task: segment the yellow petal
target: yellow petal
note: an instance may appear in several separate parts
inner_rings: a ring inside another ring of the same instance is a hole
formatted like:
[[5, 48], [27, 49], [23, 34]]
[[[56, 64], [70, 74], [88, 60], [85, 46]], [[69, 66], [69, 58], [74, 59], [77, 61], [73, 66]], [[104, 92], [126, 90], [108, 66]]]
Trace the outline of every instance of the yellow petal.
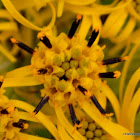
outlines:
[[135, 117], [139, 107], [140, 103], [140, 87], [136, 92], [131, 102], [129, 107], [127, 108], [129, 109], [128, 114], [128, 120], [127, 124], [129, 124], [129, 130], [132, 132], [134, 132], [134, 127]]
[[58, 129], [58, 130], [62, 140], [73, 140], [68, 134], [59, 121], [57, 125]]
[[65, 0], [58, 0], [58, 6], [57, 13], [57, 17], [61, 17], [62, 13], [63, 13], [64, 1]]
[[11, 87], [26, 86], [32, 86], [39, 85], [43, 83], [43, 81], [41, 81], [42, 77], [43, 76], [39, 76], [33, 77], [34, 76], [30, 77], [24, 77], [10, 78], [5, 78], [3, 83], [3, 87]]
[[2, 0], [2, 2], [5, 7], [8, 11], [16, 20], [22, 24], [27, 27], [35, 30], [40, 30], [38, 31], [43, 30], [47, 30], [51, 28], [54, 24], [56, 17], [55, 13], [55, 9], [52, 3], [48, 3], [50, 7], [52, 10], [52, 19], [49, 25], [45, 27], [41, 28], [35, 25], [30, 22], [25, 18], [18, 12], [10, 1], [11, 0]]
[[66, 2], [73, 5], [88, 5], [96, 1], [97, 0], [79, 0], [81, 1], [77, 0], [65, 0], [65, 2]]
[[119, 102], [116, 96], [115, 95], [115, 94], [107, 85], [103, 84], [102, 85], [101, 89], [102, 91], [108, 99], [110, 102], [113, 108], [116, 115], [117, 120], [119, 120], [120, 114], [120, 107]]
[[127, 122], [125, 120], [129, 111], [128, 108], [131, 101], [132, 97], [134, 93], [134, 91], [136, 87], [138, 82], [139, 82], [140, 78], [140, 68], [136, 70], [136, 71], [131, 78], [127, 86], [126, 90], [124, 94], [124, 97], [122, 105], [121, 115], [120, 119], [120, 123], [126, 126], [128, 126]]
[[138, 44], [134, 46], [129, 55], [129, 59], [125, 62], [122, 72], [120, 83], [119, 92], [119, 98], [121, 103], [122, 103], [123, 91], [124, 86], [126, 77], [127, 75], [128, 68], [131, 62], [133, 56], [137, 50], [139, 46], [139, 44]]
[[45, 138], [32, 135], [27, 134], [25, 133], [19, 132], [20, 140], [53, 140], [51, 139]]
[[91, 18], [92, 17], [84, 15], [82, 21], [80, 28], [78, 32], [78, 36], [79, 35], [81, 40], [85, 39], [88, 33], [91, 26], [91, 21], [92, 23]]
[[[56, 139], [57, 140], [61, 140], [58, 132], [55, 126], [47, 117], [45, 117], [47, 116], [40, 112], [36, 115], [34, 117], [39, 120], [40, 124], [41, 122], [43, 126], [44, 125], [51, 133]], [[16, 100], [11, 100], [11, 101], [16, 107], [24, 110], [30, 113], [32, 113], [35, 108], [29, 104], [22, 101]]]
[[123, 133], [129, 133], [129, 131], [125, 128], [124, 127], [109, 120], [104, 117], [106, 116], [104, 116], [100, 113], [96, 107], [90, 104], [89, 104], [86, 100], [82, 106], [83, 110], [96, 122], [109, 134], [117, 140], [134, 140], [134, 136], [127, 136], [125, 135], [124, 137]]
[[56, 113], [56, 114], [60, 122], [70, 135], [72, 137], [76, 140], [80, 140], [78, 139], [82, 140], [85, 140], [83, 136], [76, 130], [74, 132], [74, 128], [69, 122], [65, 116], [61, 108], [59, 107], [58, 107], [55, 109]]
[[0, 25], [0, 30], [3, 31], [8, 31], [6, 30], [11, 31], [17, 31], [17, 26], [15, 22], [1, 22]]
[[16, 58], [10, 54], [11, 53], [7, 51], [4, 47], [0, 45], [0, 52], [1, 52], [12, 62], [16, 62]]

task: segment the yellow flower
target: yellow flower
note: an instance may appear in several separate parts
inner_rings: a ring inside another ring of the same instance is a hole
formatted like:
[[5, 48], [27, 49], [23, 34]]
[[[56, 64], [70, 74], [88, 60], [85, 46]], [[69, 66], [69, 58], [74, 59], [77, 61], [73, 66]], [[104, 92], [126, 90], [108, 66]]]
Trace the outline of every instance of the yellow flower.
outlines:
[[[120, 62], [127, 59], [126, 57], [122, 58], [116, 58], [105, 60], [103, 60], [104, 55], [103, 53], [104, 45], [102, 48], [94, 43], [99, 33], [99, 29], [93, 30], [92, 34], [88, 42], [80, 38], [80, 34], [74, 36], [75, 33], [81, 20], [81, 16], [79, 14], [76, 19], [73, 23], [67, 37], [63, 32], [57, 37], [52, 36], [52, 34], [44, 31], [38, 34], [38, 38], [42, 41], [38, 44], [39, 48], [33, 49], [22, 43], [13, 38], [10, 40], [15, 44], [16, 44], [21, 48], [32, 54], [31, 65], [20, 68], [7, 73], [4, 80], [3, 87], [28, 86], [44, 84], [44, 89], [40, 91], [43, 97], [37, 107], [34, 109], [33, 114], [37, 114], [36, 117], [41, 115], [38, 115], [40, 110], [47, 101], [55, 109], [56, 115], [59, 121], [58, 126], [58, 131], [63, 131], [66, 135], [67, 134], [64, 129], [70, 134], [73, 139], [84, 139], [76, 129], [74, 134], [73, 132], [74, 128], [69, 122], [64, 114], [68, 110], [67, 107], [68, 106], [70, 113], [71, 118], [73, 123], [75, 127], [79, 127], [79, 124], [74, 109], [75, 111], [77, 104], [82, 109], [112, 137], [119, 140], [124, 139], [131, 140], [134, 136], [123, 136], [124, 132], [128, 133], [129, 131], [124, 127], [113, 122], [105, 117], [112, 115], [106, 113], [105, 108], [106, 96], [113, 105], [117, 119], [119, 115], [120, 108], [119, 104], [115, 96], [111, 91], [101, 79], [102, 78], [117, 78], [120, 76], [120, 72], [117, 71], [113, 72], [106, 72], [106, 65], [115, 63]], [[28, 110], [28, 105], [20, 101], [14, 101], [17, 106], [21, 108], [25, 108]], [[47, 127], [54, 136], [58, 138], [58, 132], [54, 132], [50, 123]], [[81, 26], [80, 31], [84, 30], [87, 34], [88, 29]], [[39, 118], [42, 123], [44, 122], [43, 118]], [[95, 98], [100, 95], [99, 101]], [[31, 112], [31, 107], [28, 111]], [[61, 130], [59, 128], [63, 128]]]

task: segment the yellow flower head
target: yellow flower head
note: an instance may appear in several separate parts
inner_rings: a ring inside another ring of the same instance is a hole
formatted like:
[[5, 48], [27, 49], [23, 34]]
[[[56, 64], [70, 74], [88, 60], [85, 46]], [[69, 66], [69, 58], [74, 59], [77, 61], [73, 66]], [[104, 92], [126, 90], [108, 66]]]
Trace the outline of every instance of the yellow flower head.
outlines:
[[20, 130], [21, 129], [26, 129], [28, 128], [28, 124], [26, 123], [19, 122], [19, 116], [18, 111], [6, 96], [2, 95], [0, 98], [0, 138], [3, 139], [7, 139], [11, 140], [15, 139], [19, 139], [19, 137], [18, 133]]

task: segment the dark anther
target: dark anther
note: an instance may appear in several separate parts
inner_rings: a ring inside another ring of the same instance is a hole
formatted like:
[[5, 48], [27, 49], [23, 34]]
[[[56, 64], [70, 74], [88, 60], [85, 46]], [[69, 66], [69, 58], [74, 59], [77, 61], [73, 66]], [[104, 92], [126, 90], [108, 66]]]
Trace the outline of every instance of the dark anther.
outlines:
[[78, 89], [84, 94], [86, 93], [83, 93], [87, 91], [87, 90], [81, 86], [79, 84]]
[[60, 76], [60, 80], [64, 80], [67, 81], [68, 79], [64, 74], [61, 78]]
[[26, 123], [21, 122], [18, 122], [11, 124], [15, 127], [23, 129], [27, 129], [28, 128], [28, 124]]
[[47, 73], [47, 69], [42, 69], [44, 68], [40, 69], [38, 71], [37, 70], [38, 74], [46, 74]]
[[44, 105], [44, 104], [48, 102], [49, 98], [49, 96], [45, 95], [41, 100], [33, 112], [35, 112], [36, 115], [41, 109]]
[[99, 33], [99, 30], [95, 29], [95, 31], [94, 29], [90, 38], [87, 46], [90, 47], [91, 47], [94, 42], [96, 39]]
[[16, 44], [22, 49], [26, 51], [31, 54], [33, 54], [35, 52], [34, 49], [31, 48], [21, 42], [20, 42], [13, 38], [10, 39], [12, 43]]
[[102, 78], [119, 78], [121, 74], [119, 71], [114, 71], [116, 72], [109, 72], [103, 73], [99, 73], [99, 77]]
[[78, 122], [75, 114], [74, 109], [72, 104], [68, 104], [70, 112], [71, 117], [73, 124], [73, 125], [78, 124]]
[[52, 43], [51, 45], [50, 41], [44, 33], [40, 32], [38, 35], [39, 40], [43, 42], [46, 47], [51, 48], [52, 48]]
[[116, 63], [124, 61], [122, 60], [127, 60], [128, 59], [127, 55], [126, 57], [121, 57], [123, 58], [119, 57], [121, 58], [115, 58], [104, 60], [102, 62], [103, 65], [113, 64]]
[[0, 111], [1, 114], [9, 114], [9, 112], [5, 109], [4, 109]]
[[74, 35], [77, 29], [82, 18], [81, 15], [77, 15], [76, 19], [75, 20], [72, 24], [71, 28], [68, 34], [68, 38], [70, 38], [71, 39]]
[[4, 82], [0, 82], [0, 89], [1, 87], [3, 83]]
[[93, 102], [98, 109], [102, 114], [106, 114], [106, 112], [99, 103], [95, 97], [96, 96], [92, 96], [90, 97]]

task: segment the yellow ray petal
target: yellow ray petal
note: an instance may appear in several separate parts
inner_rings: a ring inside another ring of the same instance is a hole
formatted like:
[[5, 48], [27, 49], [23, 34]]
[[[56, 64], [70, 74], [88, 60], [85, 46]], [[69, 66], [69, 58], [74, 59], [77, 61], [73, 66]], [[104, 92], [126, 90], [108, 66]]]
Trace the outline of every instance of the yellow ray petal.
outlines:
[[42, 30], [46, 30], [51, 29], [51, 28], [54, 24], [56, 17], [55, 13], [55, 9], [52, 3], [48, 3], [52, 11], [52, 19], [48, 26], [41, 28], [35, 25], [30, 22], [25, 18], [18, 12], [10, 1], [11, 0], [2, 0], [2, 2], [5, 7], [8, 11], [16, 20], [22, 24], [27, 27], [35, 30], [40, 30], [38, 31]]
[[11, 31], [17, 31], [17, 26], [15, 22], [1, 22], [0, 25], [0, 30], [3, 31], [8, 31], [6, 30]]
[[[87, 114], [93, 119], [109, 134], [113, 137], [116, 139], [114, 140], [134, 140], [134, 136], [129, 136], [131, 135], [127, 136], [126, 135], [124, 136], [123, 137], [123, 133], [129, 133], [129, 131], [125, 128], [120, 125], [113, 122], [107, 119], [98, 111], [96, 107], [90, 104], [86, 101], [85, 101], [83, 105], [82, 106], [82, 107]], [[80, 105], [80, 102], [79, 103]]]
[[[45, 115], [40, 111], [37, 115], [33, 116], [37, 119], [38, 119], [38, 121], [44, 125], [51, 133], [56, 139], [57, 140], [61, 140], [58, 132], [55, 126], [46, 116], [47, 115]], [[32, 113], [35, 108], [27, 103], [23, 102], [24, 101], [15, 100], [11, 100], [11, 101], [16, 107], [24, 110], [30, 113]]]
[[3, 87], [11, 87], [26, 86], [32, 86], [39, 85], [43, 83], [43, 81], [41, 81], [42, 77], [43, 76], [39, 76], [33, 77], [34, 76], [30, 77], [24, 77], [10, 78], [5, 78], [3, 83]]
[[82, 5], [88, 5], [96, 1], [97, 0], [79, 0], [81, 1], [77, 0], [65, 0], [65, 2], [66, 2], [73, 5], [79, 5], [77, 6]]
[[133, 134], [134, 130], [134, 123], [136, 114], [140, 104], [140, 87], [135, 94], [131, 102], [129, 107], [127, 108], [129, 108], [128, 115], [128, 122], [127, 122], [129, 125], [129, 129]]
[[24, 77], [30, 75], [34, 74], [33, 73], [33, 67], [32, 69], [31, 65], [26, 65], [28, 66], [21, 67], [13, 70], [7, 73], [6, 72], [5, 78], [11, 78], [20, 77]]
[[74, 132], [74, 128], [69, 122], [65, 116], [61, 108], [59, 107], [58, 107], [55, 109], [56, 113], [56, 114], [60, 122], [70, 135], [72, 137], [76, 140], [80, 140], [78, 139], [82, 140], [85, 140], [83, 136], [76, 130]]
[[130, 18], [126, 26], [120, 34], [120, 35], [116, 37], [111, 39], [112, 41], [117, 43], [120, 42], [121, 42], [127, 39], [128, 37], [132, 32], [133, 31], [136, 24], [136, 19], [135, 21], [134, 17], [130, 17]]
[[138, 82], [139, 82], [140, 78], [140, 68], [136, 70], [136, 71], [131, 78], [127, 86], [125, 93], [124, 92], [124, 97], [122, 105], [121, 115], [120, 119], [120, 123], [126, 126], [127, 126], [127, 122], [125, 120], [127, 116], [128, 111], [129, 112], [128, 108], [131, 101], [132, 97], [134, 93], [134, 91]]
[[117, 120], [119, 120], [120, 114], [120, 107], [119, 102], [117, 98], [113, 92], [107, 85], [103, 84], [102, 85], [101, 89], [112, 105], [115, 113], [116, 115]]
[[129, 59], [125, 62], [122, 72], [120, 83], [119, 92], [119, 98], [121, 103], [122, 103], [123, 91], [125, 80], [127, 74], [128, 68], [131, 62], [133, 56], [137, 50], [139, 46], [139, 44], [138, 44], [134, 46], [129, 55]]
[[57, 17], [61, 17], [62, 13], [63, 13], [64, 1], [65, 0], [58, 0], [58, 6], [57, 13]]
[[82, 39], [82, 40], [86, 38], [88, 32], [91, 26], [91, 21], [92, 23], [91, 18], [92, 17], [84, 15], [82, 21], [80, 28], [78, 32], [79, 37], [80, 35], [80, 39]]
[[52, 140], [54, 139], [50, 139], [36, 136], [27, 134], [25, 133], [19, 132], [20, 140]]
[[11, 53], [7, 51], [4, 47], [0, 45], [0, 52], [6, 56], [11, 62], [16, 62], [17, 61], [15, 57], [10, 54]]
[[57, 125], [58, 129], [58, 130], [62, 140], [73, 140], [68, 134], [59, 121]]

